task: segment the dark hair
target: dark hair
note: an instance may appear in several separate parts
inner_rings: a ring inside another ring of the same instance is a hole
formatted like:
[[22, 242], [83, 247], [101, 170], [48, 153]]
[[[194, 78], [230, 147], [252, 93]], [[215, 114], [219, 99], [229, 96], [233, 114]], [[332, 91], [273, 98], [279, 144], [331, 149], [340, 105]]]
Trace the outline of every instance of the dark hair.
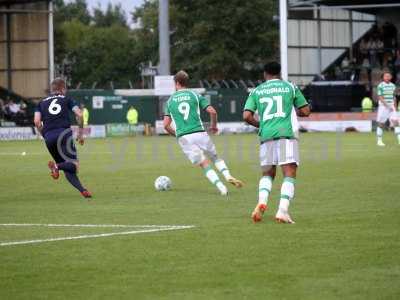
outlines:
[[266, 64], [265, 64], [264, 68], [264, 72], [269, 75], [275, 76], [280, 74], [281, 70], [281, 66], [278, 62], [274, 61], [273, 61]]
[[181, 70], [174, 76], [174, 79], [175, 83], [179, 83], [182, 86], [186, 87], [188, 85], [189, 77], [189, 76], [185, 71]]
[[64, 79], [60, 78], [56, 78], [51, 82], [51, 86], [50, 88], [52, 93], [56, 92], [60, 92], [64, 89], [66, 88], [66, 83]]

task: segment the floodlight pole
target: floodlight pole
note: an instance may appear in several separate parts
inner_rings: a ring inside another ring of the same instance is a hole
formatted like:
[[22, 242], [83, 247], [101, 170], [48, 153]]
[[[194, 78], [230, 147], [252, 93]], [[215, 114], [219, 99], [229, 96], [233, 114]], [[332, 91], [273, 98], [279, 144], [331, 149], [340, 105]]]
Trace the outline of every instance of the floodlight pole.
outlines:
[[54, 36], [53, 15], [53, 2], [49, 0], [48, 8], [49, 12], [48, 13], [48, 45], [49, 65], [49, 82], [53, 81], [55, 72], [54, 71]]
[[169, 18], [169, 0], [159, 0], [159, 66], [158, 71], [159, 75], [170, 75], [170, 41]]
[[280, 20], [280, 56], [282, 71], [282, 79], [287, 80], [288, 78], [288, 39], [287, 34], [288, 36], [287, 27], [287, 0], [279, 0]]

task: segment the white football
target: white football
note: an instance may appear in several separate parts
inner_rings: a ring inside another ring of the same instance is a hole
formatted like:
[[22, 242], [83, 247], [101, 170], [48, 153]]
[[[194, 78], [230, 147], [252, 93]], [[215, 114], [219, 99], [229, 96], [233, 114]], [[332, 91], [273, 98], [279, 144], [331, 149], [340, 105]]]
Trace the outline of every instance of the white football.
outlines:
[[154, 185], [156, 190], [159, 191], [166, 191], [171, 189], [172, 183], [170, 178], [166, 176], [159, 176], [155, 181]]

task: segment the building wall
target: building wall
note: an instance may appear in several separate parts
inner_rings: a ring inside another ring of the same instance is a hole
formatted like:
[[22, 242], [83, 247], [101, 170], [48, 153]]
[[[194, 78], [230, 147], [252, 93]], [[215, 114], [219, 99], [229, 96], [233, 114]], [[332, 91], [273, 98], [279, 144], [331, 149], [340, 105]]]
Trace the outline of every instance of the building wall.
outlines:
[[[4, 26], [1, 26], [0, 35], [0, 85], [4, 87], [9, 88], [16, 93], [28, 98], [41, 98], [46, 94], [49, 82], [48, 18], [47, 13], [10, 13], [10, 41], [7, 41], [7, 31], [6, 14], [0, 14], [0, 15], [0, 20]], [[43, 1], [34, 3], [9, 5], [8, 9], [29, 10], [35, 10], [48, 11], [48, 1]], [[7, 79], [7, 72], [8, 68], [7, 61], [7, 48], [8, 42], [11, 48], [11, 84]]]
[[7, 67], [7, 62], [6, 49], [7, 51], [6, 44], [6, 17], [4, 14], [0, 14], [0, 25], [1, 23], [0, 30], [0, 86], [7, 87], [8, 83], [7, 79], [7, 75], [6, 71]]

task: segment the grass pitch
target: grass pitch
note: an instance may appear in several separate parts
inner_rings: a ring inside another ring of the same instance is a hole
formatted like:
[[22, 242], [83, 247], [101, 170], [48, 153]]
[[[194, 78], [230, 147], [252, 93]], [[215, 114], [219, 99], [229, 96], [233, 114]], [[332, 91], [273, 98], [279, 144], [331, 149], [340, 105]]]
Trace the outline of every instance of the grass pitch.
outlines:
[[[204, 177], [200, 169], [194, 168], [182, 154], [173, 138], [164, 137], [88, 140], [84, 147], [78, 147], [81, 161], [80, 179], [94, 194], [94, 201], [86, 201], [62, 178], [56, 182], [49, 177], [46, 165], [49, 157], [42, 142], [0, 142], [1, 175], [0, 188], [0, 223], [163, 225], [195, 225], [192, 229], [41, 243], [0, 246], [0, 299], [400, 299], [400, 199], [399, 192], [400, 148], [391, 134], [385, 133], [386, 149], [376, 148], [374, 134], [304, 134], [301, 139], [302, 164], [299, 169], [295, 201], [290, 209], [296, 225], [276, 225], [272, 219], [277, 206], [281, 176], [275, 181], [266, 219], [261, 224], [252, 224], [250, 214], [256, 203], [259, 174], [257, 137], [253, 135], [238, 135], [214, 137], [220, 156], [224, 157], [233, 174], [247, 183], [243, 189], [237, 190], [232, 187], [228, 198], [221, 197]], [[0, 227], [0, 243], [99, 234], [126, 231], [126, 228], [68, 227]], [[167, 175], [173, 180], [173, 191], [156, 193], [152, 184], [158, 175]]]

